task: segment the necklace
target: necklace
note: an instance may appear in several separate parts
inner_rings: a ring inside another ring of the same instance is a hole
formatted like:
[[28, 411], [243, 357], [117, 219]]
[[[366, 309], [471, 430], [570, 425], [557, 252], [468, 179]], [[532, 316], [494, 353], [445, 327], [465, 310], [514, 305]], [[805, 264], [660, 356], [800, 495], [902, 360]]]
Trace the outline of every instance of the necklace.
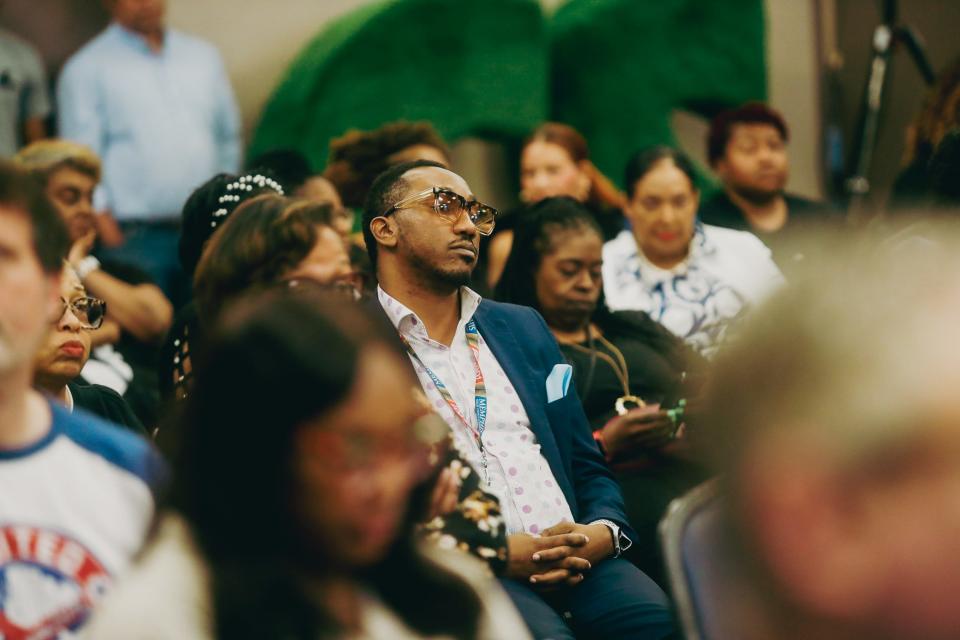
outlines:
[[[565, 345], [582, 352], [589, 354], [591, 358], [591, 368], [587, 388], [589, 388], [593, 375], [593, 366], [596, 358], [600, 358], [610, 366], [621, 385], [624, 394], [615, 401], [615, 409], [618, 415], [624, 415], [632, 408], [638, 408], [646, 406], [645, 402], [640, 398], [630, 393], [629, 380], [629, 370], [623, 353], [613, 344], [601, 335], [596, 335], [597, 340], [611, 353], [613, 357], [596, 349], [593, 333], [589, 322], [585, 329], [589, 348], [575, 342], [561, 342]], [[628, 408], [628, 403], [634, 406]]]

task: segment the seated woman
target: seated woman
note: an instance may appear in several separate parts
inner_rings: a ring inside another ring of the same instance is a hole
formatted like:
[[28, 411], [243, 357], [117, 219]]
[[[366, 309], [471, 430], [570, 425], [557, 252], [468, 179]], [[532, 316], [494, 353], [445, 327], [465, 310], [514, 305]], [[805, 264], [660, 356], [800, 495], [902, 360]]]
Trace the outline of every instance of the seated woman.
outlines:
[[638, 153], [628, 162], [625, 178], [629, 198], [626, 211], [633, 228], [605, 244], [603, 251], [603, 276], [606, 304], [613, 310], [641, 310], [707, 357], [714, 352], [732, 320], [784, 281], [771, 256], [770, 250], [751, 233], [700, 224], [696, 218], [699, 196], [691, 163], [682, 153], [668, 147], [656, 147]]
[[625, 201], [622, 193], [591, 163], [587, 142], [579, 132], [565, 124], [548, 122], [537, 128], [523, 144], [520, 161], [520, 200], [525, 206], [506, 214], [498, 220], [496, 230], [483, 254], [487, 257], [484, 273], [490, 288], [497, 284], [509, 254], [517, 221], [523, 217], [526, 206], [532, 205], [547, 197], [569, 196], [583, 203], [591, 210], [607, 239], [615, 237], [624, 227], [623, 209]]
[[[196, 189], [189, 197], [183, 209], [178, 251], [181, 267], [188, 278], [192, 279], [203, 250], [210, 238], [240, 204], [259, 195], [272, 193], [282, 195], [284, 191], [278, 182], [265, 175], [255, 173], [238, 176], [224, 173], [215, 176]], [[181, 400], [186, 396], [192, 374], [192, 360], [190, 350], [192, 336], [198, 336], [200, 331], [192, 299], [179, 310], [160, 350], [158, 377], [161, 400], [167, 403], [171, 400]]]
[[354, 292], [356, 283], [344, 243], [332, 226], [330, 205], [266, 194], [247, 201], [239, 206], [210, 240], [197, 265], [194, 281], [195, 302], [201, 326], [212, 326], [220, 312], [230, 300], [253, 289], [267, 287], [286, 281], [306, 280], [322, 286]]
[[573, 380], [597, 440], [622, 485], [628, 516], [640, 536], [625, 555], [655, 580], [664, 585], [656, 527], [670, 501], [707, 477], [701, 466], [691, 461], [680, 427], [686, 400], [696, 395], [705, 362], [682, 341], [641, 312], [610, 312], [602, 302], [602, 235], [590, 211], [573, 199], [549, 197], [533, 207], [517, 227], [511, 253], [496, 295], [499, 300], [533, 307], [541, 313], [574, 371]]
[[401, 352], [377, 323], [355, 305], [297, 287], [256, 294], [225, 311], [197, 373], [184, 413], [184, 440], [168, 508], [139, 562], [95, 614], [88, 632], [97, 639], [264, 638], [423, 638], [430, 637], [527, 638], [524, 625], [508, 599], [470, 556], [417, 545], [412, 518], [428, 492], [421, 483], [429, 469], [423, 452], [433, 430], [424, 423], [423, 411], [407, 390], [416, 384]]
[[143, 270], [132, 264], [104, 259], [102, 263], [95, 256], [101, 245], [99, 235], [108, 216], [99, 215], [94, 211], [93, 196], [101, 177], [101, 161], [89, 147], [66, 140], [50, 139], [35, 142], [20, 150], [13, 160], [41, 181], [51, 202], [55, 206], [68, 228], [72, 245], [67, 258], [90, 294], [104, 300], [110, 306], [110, 316], [99, 329], [91, 333], [93, 352], [82, 374], [83, 380], [108, 386], [121, 394], [142, 421], [153, 427], [158, 417], [158, 404], [155, 362], [157, 346], [171, 325], [173, 307], [162, 291]]
[[90, 355], [91, 345], [91, 333], [104, 323], [106, 306], [103, 300], [87, 296], [86, 291], [75, 271], [69, 264], [65, 264], [61, 280], [61, 301], [63, 305], [62, 315], [55, 320], [53, 329], [35, 359], [34, 386], [45, 391], [72, 411], [77, 406], [146, 437], [147, 432], [133, 411], [116, 391], [98, 384], [83, 384], [77, 380]]

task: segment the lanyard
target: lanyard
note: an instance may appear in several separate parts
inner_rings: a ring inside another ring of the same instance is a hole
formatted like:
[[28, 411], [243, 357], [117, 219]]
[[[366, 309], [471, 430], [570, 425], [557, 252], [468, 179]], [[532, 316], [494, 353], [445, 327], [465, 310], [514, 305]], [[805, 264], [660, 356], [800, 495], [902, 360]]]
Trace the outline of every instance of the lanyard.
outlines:
[[484, 377], [480, 365], [479, 334], [475, 322], [471, 319], [465, 327], [465, 336], [471, 352], [475, 376], [475, 406], [476, 428], [471, 424], [457, 404], [448, 388], [442, 381], [422, 360], [416, 353], [404, 336], [400, 336], [409, 354], [423, 367], [443, 399], [472, 435], [481, 453], [481, 463], [486, 481], [489, 486], [487, 455], [482, 438], [485, 428], [488, 409], [488, 403]]

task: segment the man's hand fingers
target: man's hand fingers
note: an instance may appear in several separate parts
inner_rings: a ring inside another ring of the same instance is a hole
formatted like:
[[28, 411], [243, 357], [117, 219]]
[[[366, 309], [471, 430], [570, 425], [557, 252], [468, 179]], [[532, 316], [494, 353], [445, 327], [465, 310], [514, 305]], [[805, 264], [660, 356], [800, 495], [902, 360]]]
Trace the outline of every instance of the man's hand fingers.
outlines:
[[533, 562], [538, 563], [545, 563], [558, 561], [568, 557], [572, 551], [572, 547], [564, 545], [562, 546], [554, 547], [534, 553], [532, 557]]
[[561, 583], [570, 577], [570, 572], [566, 569], [562, 568], [558, 568], [539, 574], [535, 574], [530, 577], [529, 580], [531, 584], [544, 585], [548, 585]]
[[455, 509], [458, 501], [459, 493], [459, 480], [455, 475], [448, 467], [440, 473], [431, 496], [430, 514], [430, 518], [449, 513]]
[[541, 550], [563, 546], [577, 547], [581, 547], [589, 542], [589, 537], [581, 533], [566, 533], [568, 534], [553, 535], [541, 537], [536, 539], [536, 547]]
[[541, 535], [545, 537], [549, 536], [553, 536], [570, 533], [574, 531], [576, 526], [573, 522], [563, 521], [542, 531]]
[[580, 573], [588, 571], [593, 567], [590, 562], [584, 558], [576, 556], [570, 556], [563, 560], [561, 566], [569, 570], [571, 574]]
[[569, 577], [564, 583], [565, 585], [570, 586], [574, 586], [582, 582], [585, 576], [582, 574], [574, 574]]

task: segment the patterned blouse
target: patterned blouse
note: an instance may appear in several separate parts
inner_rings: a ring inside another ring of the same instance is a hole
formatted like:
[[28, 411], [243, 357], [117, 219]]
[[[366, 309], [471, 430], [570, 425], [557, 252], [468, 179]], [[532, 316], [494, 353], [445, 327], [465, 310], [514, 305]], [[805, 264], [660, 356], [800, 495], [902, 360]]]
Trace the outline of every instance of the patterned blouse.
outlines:
[[730, 323], [741, 314], [783, 282], [783, 277], [771, 258], [770, 250], [753, 234], [698, 223], [691, 241], [689, 255], [685, 261], [669, 269], [660, 268], [649, 261], [640, 250], [631, 231], [624, 231], [603, 246], [603, 278], [606, 303], [611, 310], [637, 310], [645, 312], [706, 357], [714, 353]]

